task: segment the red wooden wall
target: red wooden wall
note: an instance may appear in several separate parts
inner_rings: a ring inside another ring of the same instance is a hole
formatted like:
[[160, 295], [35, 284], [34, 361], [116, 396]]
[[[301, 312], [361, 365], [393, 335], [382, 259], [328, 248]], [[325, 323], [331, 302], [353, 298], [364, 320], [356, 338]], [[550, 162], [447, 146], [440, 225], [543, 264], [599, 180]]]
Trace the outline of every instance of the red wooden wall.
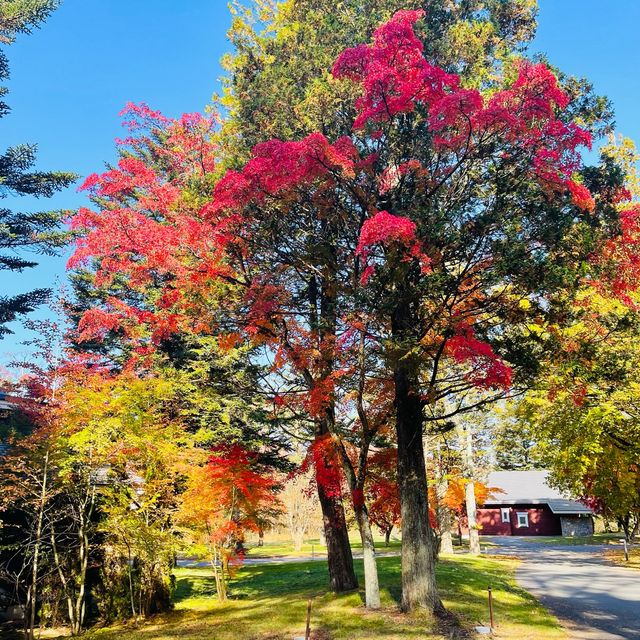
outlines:
[[[528, 536], [545, 535], [550, 536], [561, 535], [561, 526], [559, 516], [553, 514], [547, 505], [523, 505], [504, 506], [510, 510], [510, 523], [501, 523], [501, 507], [487, 507], [479, 508], [477, 514], [478, 524], [482, 526], [480, 535], [505, 535]], [[529, 517], [529, 527], [518, 527], [517, 512], [527, 512]]]

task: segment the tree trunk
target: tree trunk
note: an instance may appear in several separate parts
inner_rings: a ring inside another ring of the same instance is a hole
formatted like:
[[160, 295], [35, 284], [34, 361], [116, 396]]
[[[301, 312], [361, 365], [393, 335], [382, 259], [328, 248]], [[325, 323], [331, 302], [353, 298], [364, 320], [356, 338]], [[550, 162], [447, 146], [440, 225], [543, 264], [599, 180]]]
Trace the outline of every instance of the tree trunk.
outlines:
[[210, 561], [214, 574], [214, 578], [216, 586], [216, 591], [219, 601], [222, 602], [226, 601], [227, 596], [226, 583], [224, 572], [224, 565], [222, 559], [223, 552], [219, 552], [218, 547], [214, 544], [211, 549]]
[[438, 442], [437, 446], [436, 493], [437, 502], [435, 509], [440, 535], [439, 553], [444, 554], [453, 554], [453, 543], [451, 531], [453, 522], [451, 510], [446, 503], [446, 496], [448, 488], [448, 481], [446, 475], [446, 470], [443, 464], [440, 445]]
[[45, 508], [47, 500], [48, 481], [49, 451], [47, 450], [43, 464], [43, 471], [35, 535], [34, 551], [33, 556], [31, 578], [31, 583], [27, 592], [27, 610], [25, 635], [28, 640], [34, 640], [34, 635], [37, 606], [37, 591], [38, 583], [40, 554], [42, 542]]
[[402, 610], [406, 612], [420, 607], [434, 613], [441, 613], [444, 608], [438, 596], [435, 573], [435, 539], [429, 523], [427, 483], [422, 435], [423, 419], [417, 377], [401, 360], [396, 364], [394, 374], [397, 442], [398, 454], [398, 477], [401, 507], [402, 537], [401, 567], [402, 581]]
[[292, 535], [293, 545], [294, 551], [298, 552], [302, 550], [303, 545], [304, 541], [304, 534], [303, 532], [301, 533], [295, 533]]
[[481, 551], [479, 537], [479, 532], [477, 528], [477, 508], [475, 494], [475, 486], [474, 481], [475, 477], [475, 468], [473, 456], [473, 441], [472, 430], [468, 424], [465, 429], [466, 446], [465, 447], [466, 452], [465, 459], [466, 473], [468, 481], [465, 487], [465, 500], [469, 534], [469, 550], [472, 555], [480, 555]]
[[355, 509], [355, 514], [359, 529], [363, 550], [364, 573], [365, 589], [365, 606], [369, 609], [380, 609], [380, 599], [379, 584], [374, 539], [366, 507], [363, 505]]
[[54, 561], [62, 587], [67, 607], [67, 612], [73, 636], [76, 627], [75, 612], [73, 604], [73, 595], [69, 587], [67, 576], [62, 565], [58, 551], [56, 539], [56, 530], [52, 523], [50, 526], [50, 535], [51, 545]]
[[472, 555], [479, 555], [481, 552], [479, 537], [479, 532], [477, 528], [476, 513], [475, 486], [473, 481], [468, 481], [465, 487], [465, 497], [469, 535], [469, 550]]
[[452, 534], [450, 529], [441, 532], [440, 553], [443, 554], [454, 554], [453, 541]]
[[380, 602], [379, 584], [374, 540], [364, 496], [364, 487], [369, 446], [369, 441], [365, 439], [361, 445], [356, 472], [342, 441], [338, 441], [336, 445], [341, 456], [343, 468], [351, 494], [354, 511], [359, 530], [363, 550], [365, 593], [365, 606], [369, 609], [379, 609]]
[[[354, 568], [341, 492], [334, 489], [328, 491], [319, 480], [316, 467], [316, 481], [322, 513], [327, 550], [331, 589], [337, 593], [357, 589], [358, 583]], [[322, 266], [322, 275], [319, 290], [319, 318], [315, 318], [315, 310], [311, 314], [312, 326], [317, 321], [318, 337], [318, 345], [321, 355], [321, 369], [318, 377], [310, 386], [311, 390], [319, 381], [324, 382], [333, 375], [335, 367], [335, 343], [337, 328], [337, 293], [336, 246], [331, 240], [334, 236], [334, 230], [330, 226], [326, 226], [325, 262]], [[322, 437], [333, 433], [335, 429], [335, 398], [332, 392], [326, 400], [324, 415], [316, 420], [316, 437]], [[326, 463], [328, 467], [335, 466], [336, 475], [340, 474], [340, 462], [327, 458]], [[310, 289], [310, 298], [315, 299], [313, 288], [317, 290], [314, 284]]]
[[393, 530], [393, 527], [390, 527], [385, 530], [385, 546], [388, 547], [389, 547], [390, 541], [390, 537]]
[[323, 525], [327, 551], [329, 573], [331, 589], [337, 593], [354, 590], [359, 586], [355, 574], [344, 509], [341, 495], [336, 495], [326, 489], [318, 479], [316, 474], [316, 482], [323, 518]]

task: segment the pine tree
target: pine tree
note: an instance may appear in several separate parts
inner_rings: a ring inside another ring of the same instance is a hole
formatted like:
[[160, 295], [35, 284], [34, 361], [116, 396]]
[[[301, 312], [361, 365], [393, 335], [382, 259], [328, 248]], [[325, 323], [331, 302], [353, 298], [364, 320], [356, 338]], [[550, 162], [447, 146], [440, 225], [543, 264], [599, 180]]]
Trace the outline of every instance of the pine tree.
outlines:
[[[0, 269], [19, 273], [38, 264], [34, 260], [23, 257], [17, 254], [24, 251], [51, 255], [65, 242], [65, 234], [58, 230], [62, 212], [52, 211], [29, 213], [15, 212], [5, 207], [0, 207]], [[46, 172], [33, 170], [36, 160], [36, 146], [32, 144], [21, 144], [5, 150], [0, 157], [0, 199], [12, 196], [50, 197], [74, 181], [76, 176], [67, 172]], [[0, 6], [0, 44], [10, 45], [20, 33], [29, 33], [48, 17], [58, 4], [58, 0], [4, 0]], [[9, 297], [0, 295], [0, 339], [10, 331], [5, 325], [21, 315], [31, 311], [45, 300], [49, 292], [45, 288]], [[0, 49], [0, 83], [9, 77], [8, 61], [5, 53]], [[0, 118], [8, 114], [9, 108], [4, 99], [7, 92], [7, 87], [0, 87]]]

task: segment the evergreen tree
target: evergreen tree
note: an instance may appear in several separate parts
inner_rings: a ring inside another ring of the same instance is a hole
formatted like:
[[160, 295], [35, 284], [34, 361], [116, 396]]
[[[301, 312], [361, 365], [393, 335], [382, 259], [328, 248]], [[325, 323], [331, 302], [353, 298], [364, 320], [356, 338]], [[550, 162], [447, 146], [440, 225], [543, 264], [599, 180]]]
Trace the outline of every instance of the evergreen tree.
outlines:
[[[63, 213], [52, 211], [29, 213], [15, 212], [5, 207], [0, 207], [0, 270], [20, 272], [37, 264], [34, 260], [22, 257], [17, 253], [25, 251], [51, 255], [64, 243], [65, 235], [57, 229]], [[75, 176], [67, 172], [46, 172], [34, 170], [36, 159], [36, 146], [32, 144], [21, 144], [7, 149], [0, 156], [0, 199], [15, 196], [49, 197], [74, 181]], [[10, 45], [20, 33], [29, 33], [48, 17], [58, 4], [58, 0], [4, 0], [0, 6], [0, 44]], [[5, 326], [22, 314], [28, 313], [44, 301], [48, 293], [47, 289], [38, 289], [33, 291], [9, 297], [0, 294], [0, 339], [11, 331]], [[9, 72], [6, 54], [0, 48], [0, 83], [8, 78]], [[7, 87], [0, 87], [0, 117], [7, 115], [9, 108], [4, 99], [7, 92]]]
[[496, 468], [502, 470], [514, 470], [518, 471], [540, 469], [544, 468], [544, 464], [540, 459], [539, 452], [536, 451], [536, 441], [529, 432], [520, 425], [515, 424], [510, 420], [504, 422], [497, 426], [493, 435], [492, 446], [494, 451]]

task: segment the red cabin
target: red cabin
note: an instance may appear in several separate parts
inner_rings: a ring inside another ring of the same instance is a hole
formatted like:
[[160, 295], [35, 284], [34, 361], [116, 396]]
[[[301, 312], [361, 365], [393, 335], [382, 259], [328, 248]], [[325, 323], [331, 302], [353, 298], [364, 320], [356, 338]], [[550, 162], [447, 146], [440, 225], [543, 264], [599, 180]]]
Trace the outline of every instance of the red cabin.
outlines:
[[593, 512], [583, 504], [564, 495], [547, 484], [548, 471], [497, 471], [489, 474], [487, 485], [493, 488], [501, 489], [503, 493], [497, 492], [481, 507], [477, 509], [477, 520], [481, 535], [547, 536], [588, 536], [593, 534]]

